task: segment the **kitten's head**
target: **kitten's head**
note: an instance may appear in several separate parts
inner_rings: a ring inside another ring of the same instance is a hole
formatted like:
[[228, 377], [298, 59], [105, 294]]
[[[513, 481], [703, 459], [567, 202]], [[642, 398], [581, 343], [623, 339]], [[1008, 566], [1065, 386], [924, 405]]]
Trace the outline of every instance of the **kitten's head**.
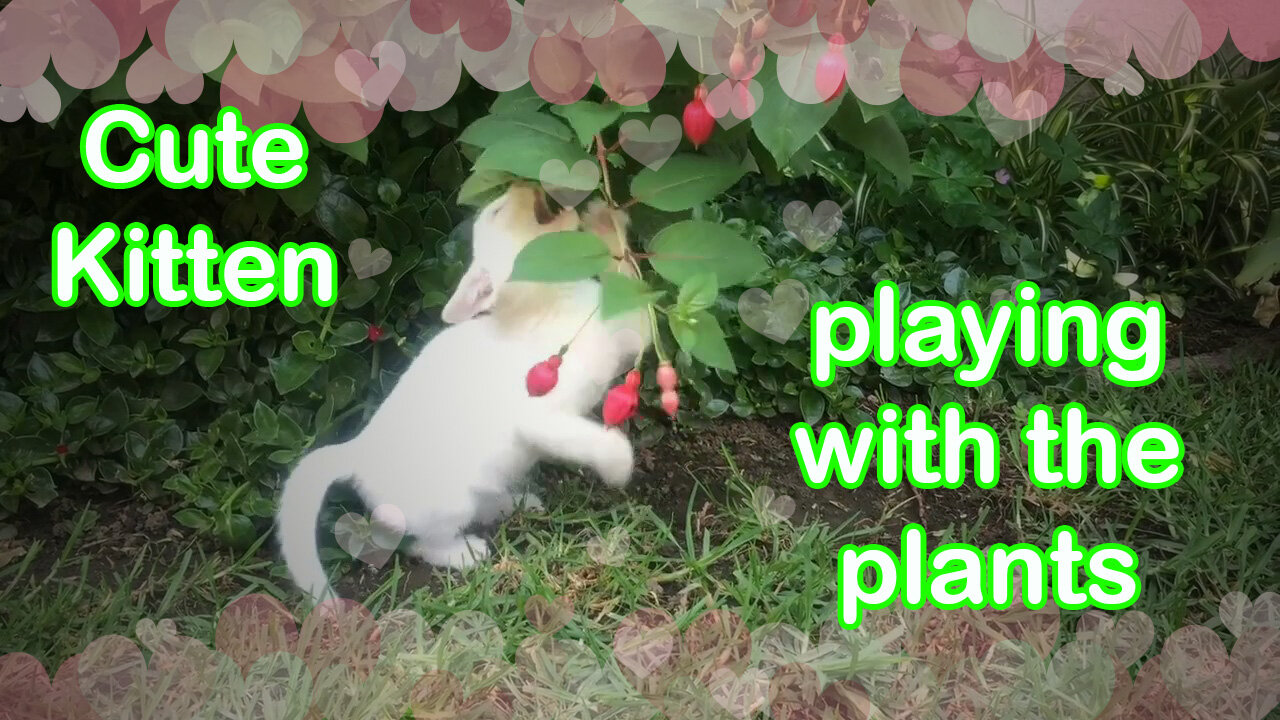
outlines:
[[501, 196], [482, 209], [475, 219], [472, 234], [472, 261], [460, 284], [442, 310], [442, 321], [452, 324], [462, 322], [491, 309], [496, 301], [500, 289], [510, 278], [516, 256], [533, 239], [545, 233], [574, 230], [579, 227], [579, 217], [571, 207], [553, 215], [548, 208], [543, 194], [538, 188], [522, 183], [515, 183]]

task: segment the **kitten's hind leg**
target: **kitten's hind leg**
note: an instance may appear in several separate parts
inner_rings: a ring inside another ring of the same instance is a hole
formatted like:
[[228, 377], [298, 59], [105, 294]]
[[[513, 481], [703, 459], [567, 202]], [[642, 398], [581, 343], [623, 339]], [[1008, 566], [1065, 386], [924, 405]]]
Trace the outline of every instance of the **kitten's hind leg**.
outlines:
[[523, 441], [541, 453], [560, 460], [593, 468], [605, 483], [616, 488], [625, 487], [630, 480], [634, 466], [634, 452], [630, 440], [619, 430], [607, 427], [583, 417], [541, 406], [526, 412], [520, 420], [517, 431]]
[[467, 494], [467, 500], [447, 513], [434, 513], [429, 517], [420, 517], [409, 530], [415, 538], [409, 549], [409, 553], [429, 564], [456, 569], [465, 569], [483, 561], [491, 554], [487, 542], [482, 538], [464, 533], [463, 529], [473, 521], [477, 509], [474, 496]]

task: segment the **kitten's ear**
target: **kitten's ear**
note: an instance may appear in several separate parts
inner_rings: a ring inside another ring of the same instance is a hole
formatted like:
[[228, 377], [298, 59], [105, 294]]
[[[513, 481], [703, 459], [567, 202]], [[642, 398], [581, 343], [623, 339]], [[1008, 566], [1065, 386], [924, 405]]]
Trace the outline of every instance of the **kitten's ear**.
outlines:
[[496, 294], [492, 279], [488, 271], [473, 264], [463, 277], [459, 285], [442, 310], [441, 317], [442, 321], [448, 324], [456, 324], [470, 319], [481, 313], [491, 309], [496, 299]]

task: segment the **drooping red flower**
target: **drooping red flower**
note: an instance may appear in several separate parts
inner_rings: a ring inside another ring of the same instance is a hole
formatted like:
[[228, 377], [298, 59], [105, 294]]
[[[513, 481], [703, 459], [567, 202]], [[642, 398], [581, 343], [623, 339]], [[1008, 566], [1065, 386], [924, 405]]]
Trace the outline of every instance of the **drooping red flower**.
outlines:
[[544, 361], [538, 363], [529, 370], [526, 377], [526, 387], [530, 396], [537, 397], [545, 395], [555, 388], [558, 381], [558, 370], [562, 362], [562, 356], [554, 355]]
[[706, 103], [707, 89], [700, 84], [695, 91], [694, 97], [688, 104], [684, 110], [683, 117], [683, 126], [685, 134], [695, 148], [701, 147], [711, 136], [715, 126], [715, 120]]
[[842, 36], [836, 35], [831, 38], [827, 51], [819, 61], [816, 71], [815, 81], [818, 92], [829, 103], [839, 95], [844, 87], [848, 63], [843, 51], [844, 43]]
[[384, 336], [385, 332], [381, 326], [377, 325], [370, 325], [367, 332], [367, 339], [371, 342], [377, 342]]
[[676, 372], [669, 362], [663, 362], [657, 370], [656, 377], [659, 388], [665, 391], [671, 391], [675, 389], [678, 382], [678, 377]]
[[673, 390], [666, 390], [662, 393], [661, 400], [662, 408], [671, 417], [675, 416], [679, 406], [679, 397], [677, 392]]
[[[604, 403], [602, 416], [605, 423], [612, 426], [620, 425], [633, 416], [639, 404], [638, 381], [634, 386], [630, 383], [631, 375], [629, 374], [628, 381], [623, 384], [617, 385], [610, 389]], [[638, 378], [639, 374], [633, 371]]]

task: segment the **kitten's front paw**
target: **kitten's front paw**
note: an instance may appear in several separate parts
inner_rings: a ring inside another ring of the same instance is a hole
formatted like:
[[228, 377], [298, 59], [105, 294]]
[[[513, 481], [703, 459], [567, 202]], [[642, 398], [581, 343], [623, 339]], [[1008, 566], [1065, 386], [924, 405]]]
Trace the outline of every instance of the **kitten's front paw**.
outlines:
[[601, 455], [596, 467], [597, 472], [606, 484], [615, 488], [623, 488], [629, 483], [634, 469], [634, 450], [631, 442], [624, 433], [616, 429], [611, 429], [606, 432], [605, 438], [601, 445]]

